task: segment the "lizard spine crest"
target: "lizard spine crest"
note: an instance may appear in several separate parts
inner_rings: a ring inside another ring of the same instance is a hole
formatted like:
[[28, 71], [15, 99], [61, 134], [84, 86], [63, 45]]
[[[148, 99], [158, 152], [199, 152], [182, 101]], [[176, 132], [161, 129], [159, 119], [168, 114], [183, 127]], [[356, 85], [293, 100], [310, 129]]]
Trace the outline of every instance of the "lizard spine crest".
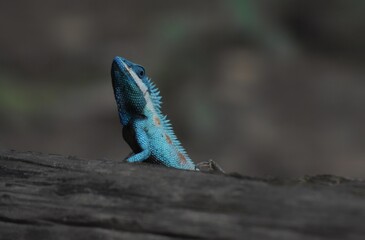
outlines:
[[171, 124], [169, 118], [168, 120], [167, 115], [163, 115], [161, 111], [162, 99], [159, 89], [156, 86], [151, 80], [151, 79], [147, 78], [146, 85], [148, 89], [149, 93], [145, 95], [145, 99], [149, 97], [151, 99], [146, 99], [147, 103], [151, 102], [156, 115], [161, 121], [164, 130], [166, 134], [168, 134], [173, 144], [177, 149], [180, 152], [185, 156], [183, 157], [189, 158], [186, 151], [181, 144], [181, 143], [176, 136], [174, 132]]

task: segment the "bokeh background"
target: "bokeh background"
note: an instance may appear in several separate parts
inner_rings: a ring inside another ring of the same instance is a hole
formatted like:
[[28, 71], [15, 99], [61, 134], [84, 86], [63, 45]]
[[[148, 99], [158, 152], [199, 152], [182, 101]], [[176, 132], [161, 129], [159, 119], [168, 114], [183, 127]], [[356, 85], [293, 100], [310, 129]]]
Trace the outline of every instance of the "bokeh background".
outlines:
[[145, 66], [147, 73], [160, 89], [164, 100], [163, 111], [171, 119], [177, 135], [195, 162], [214, 159], [226, 170], [254, 176], [300, 176], [304, 174], [329, 173], [352, 177], [365, 177], [365, 33], [365, 1], [355, 0], [293, 0], [187, 0], [181, 1], [159, 0], [107, 1], [15, 0], [17, 1], [0, 1], [0, 148], [75, 155], [85, 158], [123, 159], [131, 150], [123, 140], [110, 80], [110, 65], [114, 56], [119, 55]]

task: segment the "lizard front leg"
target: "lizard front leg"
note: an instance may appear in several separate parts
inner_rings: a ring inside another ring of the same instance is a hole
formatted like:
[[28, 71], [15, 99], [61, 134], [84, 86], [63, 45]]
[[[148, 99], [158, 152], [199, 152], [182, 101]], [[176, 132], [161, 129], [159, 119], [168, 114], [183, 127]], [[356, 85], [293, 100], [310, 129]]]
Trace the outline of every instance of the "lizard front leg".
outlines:
[[143, 119], [136, 119], [133, 123], [132, 127], [134, 131], [134, 136], [135, 140], [139, 147], [140, 151], [140, 152], [134, 154], [126, 159], [129, 162], [141, 162], [146, 160], [150, 157], [151, 153], [149, 139], [146, 133], [145, 127], [146, 121]]

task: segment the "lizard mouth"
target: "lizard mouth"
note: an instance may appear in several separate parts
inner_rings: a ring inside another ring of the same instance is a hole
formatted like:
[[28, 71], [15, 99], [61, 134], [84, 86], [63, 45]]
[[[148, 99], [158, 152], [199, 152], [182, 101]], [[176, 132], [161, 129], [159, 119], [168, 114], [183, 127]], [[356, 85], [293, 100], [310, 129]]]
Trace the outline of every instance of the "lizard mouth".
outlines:
[[130, 73], [131, 70], [129, 64], [126, 62], [125, 62], [123, 58], [119, 57], [115, 57], [112, 64], [113, 65], [112, 69], [115, 71], [119, 72], [121, 74], [126, 75], [130, 77], [132, 77]]
[[119, 86], [119, 87], [123, 92], [127, 86], [130, 86], [135, 84], [132, 73], [133, 71], [129, 65], [131, 65], [130, 64], [120, 57], [115, 57], [112, 64], [112, 74], [113, 86]]
[[113, 61], [113, 69], [115, 69], [119, 71], [119, 75], [121, 75], [127, 79], [128, 79], [128, 84], [136, 85], [141, 92], [145, 95], [147, 94], [148, 88], [143, 82], [141, 78], [137, 75], [134, 69], [134, 64], [127, 60], [121, 57], [115, 57]]

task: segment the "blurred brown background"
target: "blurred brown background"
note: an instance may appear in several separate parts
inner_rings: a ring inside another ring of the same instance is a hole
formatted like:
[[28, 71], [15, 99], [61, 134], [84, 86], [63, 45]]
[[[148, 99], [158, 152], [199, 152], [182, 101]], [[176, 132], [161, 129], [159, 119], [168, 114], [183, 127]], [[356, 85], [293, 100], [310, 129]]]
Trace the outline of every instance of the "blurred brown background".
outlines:
[[193, 160], [197, 162], [213, 159], [228, 171], [234, 171], [250, 175], [299, 176], [304, 174], [329, 173], [355, 177], [365, 177], [365, 72], [364, 68], [365, 52], [365, 1], [283, 0], [231, 0], [171, 1], [167, 0], [101, 1], [57, 1], [53, 0], [33, 1], [0, 1], [0, 148], [67, 154], [90, 158], [122, 159], [131, 151], [123, 140], [110, 80], [110, 65], [114, 56], [119, 55], [145, 66], [147, 73], [161, 90], [164, 102], [163, 110], [170, 118], [177, 134]]

